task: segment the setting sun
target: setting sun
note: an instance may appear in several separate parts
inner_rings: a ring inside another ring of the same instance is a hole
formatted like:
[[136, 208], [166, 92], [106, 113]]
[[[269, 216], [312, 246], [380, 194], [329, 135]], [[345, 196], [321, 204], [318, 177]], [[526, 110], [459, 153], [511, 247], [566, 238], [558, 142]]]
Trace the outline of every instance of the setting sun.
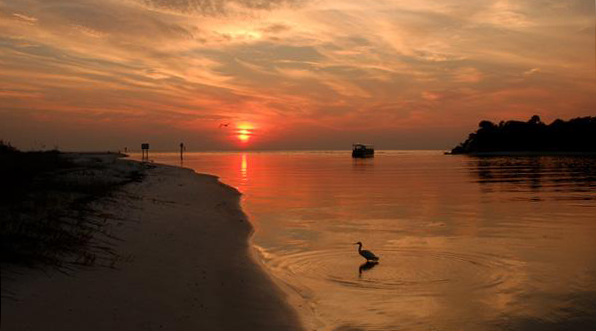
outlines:
[[248, 142], [248, 141], [250, 138], [250, 132], [246, 129], [242, 129], [238, 131], [238, 135], [237, 136], [240, 141], [244, 143]]
[[254, 134], [254, 129], [253, 125], [247, 123], [243, 123], [238, 125], [236, 131], [236, 136], [239, 140], [243, 144], [247, 143]]

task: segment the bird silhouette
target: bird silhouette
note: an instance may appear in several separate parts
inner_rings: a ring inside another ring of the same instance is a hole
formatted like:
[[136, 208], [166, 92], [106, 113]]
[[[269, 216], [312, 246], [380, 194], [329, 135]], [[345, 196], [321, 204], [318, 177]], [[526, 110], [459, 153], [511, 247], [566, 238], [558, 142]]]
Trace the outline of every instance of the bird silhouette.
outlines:
[[368, 261], [377, 261], [380, 259], [375, 254], [368, 250], [362, 250], [362, 243], [360, 242], [358, 242], [353, 244], [358, 245], [359, 245], [358, 249], [358, 253]]
[[219, 128], [225, 127], [229, 127], [227, 126], [231, 123], [224, 123], [226, 124], [222, 123], [220, 125], [219, 123]]

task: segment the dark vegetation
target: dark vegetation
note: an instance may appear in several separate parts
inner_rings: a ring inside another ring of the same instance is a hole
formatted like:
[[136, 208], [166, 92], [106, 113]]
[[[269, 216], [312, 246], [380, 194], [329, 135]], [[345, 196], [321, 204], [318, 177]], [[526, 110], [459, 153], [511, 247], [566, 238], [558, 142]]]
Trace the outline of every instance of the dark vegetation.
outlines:
[[558, 119], [547, 125], [541, 121], [539, 116], [535, 115], [527, 122], [517, 121], [501, 121], [498, 125], [488, 121], [484, 120], [479, 123], [479, 128], [475, 133], [471, 133], [466, 141], [451, 150], [451, 154], [477, 154], [497, 152], [532, 152], [555, 153], [596, 153], [596, 117], [584, 117], [572, 119], [568, 121]]
[[[3, 267], [10, 265], [29, 267], [54, 267], [66, 272], [71, 267], [98, 265], [112, 266], [119, 257], [112, 251], [111, 244], [116, 239], [111, 232], [111, 224], [116, 218], [112, 215], [106, 214], [99, 210], [98, 205], [107, 203], [119, 187], [127, 183], [143, 180], [143, 169], [136, 163], [117, 160], [116, 156], [109, 158], [91, 155], [77, 155], [56, 151], [21, 152], [7, 143], [0, 141], [0, 240], [1, 250], [0, 261]], [[116, 162], [122, 162], [119, 167], [112, 166]]]

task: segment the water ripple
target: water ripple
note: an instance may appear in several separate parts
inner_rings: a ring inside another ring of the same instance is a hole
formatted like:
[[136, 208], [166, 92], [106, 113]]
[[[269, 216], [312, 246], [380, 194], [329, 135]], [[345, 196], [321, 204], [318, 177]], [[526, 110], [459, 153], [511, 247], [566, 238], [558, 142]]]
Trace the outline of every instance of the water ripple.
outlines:
[[287, 277], [296, 278], [304, 278], [314, 281], [331, 282], [350, 290], [373, 290], [394, 291], [404, 295], [437, 295], [455, 288], [464, 288], [469, 291], [487, 289], [498, 286], [506, 282], [511, 270], [519, 266], [519, 262], [499, 256], [484, 254], [472, 254], [413, 247], [403, 247], [398, 249], [388, 249], [376, 251], [381, 257], [379, 265], [364, 265], [358, 257], [347, 257], [346, 248], [340, 248], [293, 253], [279, 256], [269, 256], [268, 266]]

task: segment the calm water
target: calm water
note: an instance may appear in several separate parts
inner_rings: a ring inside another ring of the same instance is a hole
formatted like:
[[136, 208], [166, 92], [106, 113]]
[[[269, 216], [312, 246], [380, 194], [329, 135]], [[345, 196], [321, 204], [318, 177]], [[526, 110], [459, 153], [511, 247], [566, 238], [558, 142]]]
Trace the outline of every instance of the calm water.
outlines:
[[[438, 152], [420, 152], [380, 151], [374, 159], [353, 160], [348, 152], [208, 153], [187, 154], [184, 166], [220, 176], [221, 180], [244, 193], [243, 205], [256, 229], [253, 242], [268, 269], [304, 299], [303, 313], [310, 327], [325, 330], [596, 330], [596, 158], [578, 157], [504, 157], [476, 158], [461, 156], [445, 156]], [[359, 241], [382, 258], [378, 265], [365, 265], [352, 243]], [[153, 154], [156, 162], [180, 164], [176, 154]]]

